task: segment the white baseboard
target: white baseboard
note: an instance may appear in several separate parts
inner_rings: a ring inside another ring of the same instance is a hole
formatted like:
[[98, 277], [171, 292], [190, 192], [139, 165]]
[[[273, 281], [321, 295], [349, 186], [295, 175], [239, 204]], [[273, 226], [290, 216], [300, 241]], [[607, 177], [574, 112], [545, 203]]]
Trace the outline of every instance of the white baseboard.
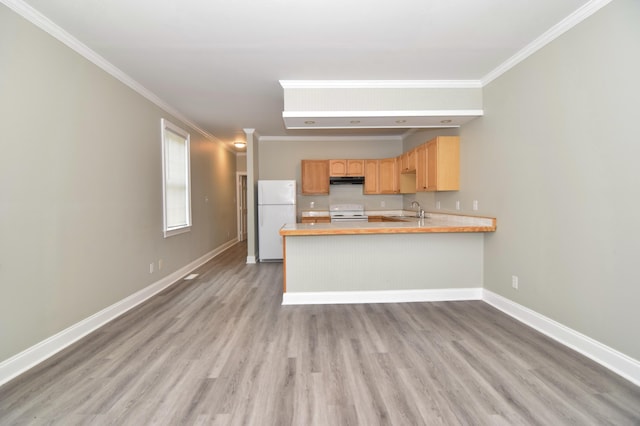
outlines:
[[254, 256], [247, 256], [246, 264], [256, 264], [256, 257]]
[[222, 245], [167, 276], [135, 293], [50, 337], [0, 363], [0, 386], [45, 360], [107, 323], [121, 315], [175, 283], [194, 270], [237, 243], [236, 239]]
[[640, 362], [597, 341], [536, 312], [499, 295], [484, 288], [482, 300], [514, 318], [584, 355], [630, 381], [640, 387]]
[[284, 292], [282, 305], [325, 304], [347, 304], [380, 303], [422, 302], [445, 301], [472, 300], [481, 300], [482, 296], [482, 288], [464, 288], [462, 289], [432, 289], [410, 290], [380, 291], [354, 291], [332, 292]]

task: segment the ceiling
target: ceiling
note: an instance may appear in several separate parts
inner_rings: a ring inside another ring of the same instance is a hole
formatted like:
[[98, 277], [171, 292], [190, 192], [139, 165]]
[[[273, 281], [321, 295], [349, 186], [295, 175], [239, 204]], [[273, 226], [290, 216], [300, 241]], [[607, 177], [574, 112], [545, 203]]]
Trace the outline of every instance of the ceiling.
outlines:
[[405, 133], [408, 129], [312, 130], [286, 130], [283, 120], [283, 90], [278, 80], [481, 80], [541, 35], [586, 4], [587, 0], [324, 0], [50, 0], [25, 0], [29, 5], [97, 53], [196, 125], [226, 143], [244, 139], [243, 128], [253, 128], [262, 136], [295, 136], [332, 134], [385, 135]]

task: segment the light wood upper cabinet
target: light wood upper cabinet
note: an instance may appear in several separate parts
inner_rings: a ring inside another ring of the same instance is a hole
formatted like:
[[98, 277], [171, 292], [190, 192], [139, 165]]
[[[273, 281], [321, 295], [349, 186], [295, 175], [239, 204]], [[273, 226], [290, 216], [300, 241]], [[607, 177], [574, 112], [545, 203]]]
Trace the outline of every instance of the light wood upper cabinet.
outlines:
[[347, 172], [347, 160], [329, 160], [329, 175], [332, 176], [346, 176]]
[[379, 160], [379, 189], [381, 194], [395, 194], [399, 193], [398, 172], [398, 158], [387, 158]]
[[408, 152], [408, 157], [407, 155], [408, 161], [408, 171], [411, 172], [416, 171], [417, 167], [416, 168], [417, 161], [416, 150], [415, 148]]
[[416, 148], [416, 161], [417, 165], [416, 170], [416, 191], [421, 192], [428, 191], [428, 161], [427, 154], [428, 156], [427, 143], [421, 145]]
[[364, 165], [365, 161], [363, 160], [347, 160], [347, 175], [350, 176], [364, 176]]
[[380, 194], [379, 181], [379, 164], [380, 160], [364, 160], [364, 186], [363, 190], [364, 194]]
[[427, 151], [426, 157], [427, 167], [427, 191], [452, 191], [459, 190], [459, 176], [460, 172], [459, 161], [459, 137], [455, 136], [440, 136], [426, 143]]
[[365, 160], [337, 159], [329, 160], [329, 170], [330, 176], [334, 177], [341, 176], [364, 176], [364, 164]]
[[395, 158], [388, 158], [376, 160], [358, 160], [344, 159], [322, 160], [302, 160], [301, 170], [302, 184], [302, 194], [309, 195], [329, 195], [329, 188], [330, 176], [364, 176], [363, 194], [388, 194], [411, 193], [426, 191], [452, 191], [459, 190], [459, 136], [439, 136]]
[[329, 160], [302, 160], [301, 167], [302, 194], [311, 195], [329, 195]]
[[416, 150], [415, 148], [411, 150], [404, 153], [400, 156], [400, 173], [412, 173], [416, 171]]

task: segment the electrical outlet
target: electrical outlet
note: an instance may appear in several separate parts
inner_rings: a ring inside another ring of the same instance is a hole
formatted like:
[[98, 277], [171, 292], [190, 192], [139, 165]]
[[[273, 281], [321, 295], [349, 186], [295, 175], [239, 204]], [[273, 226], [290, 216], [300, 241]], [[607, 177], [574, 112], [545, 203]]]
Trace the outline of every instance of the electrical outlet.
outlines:
[[441, 209], [441, 203], [440, 201], [436, 201], [436, 209], [439, 209], [437, 210]]
[[149, 264], [149, 272], [150, 274], [154, 272], [154, 264], [153, 262]]
[[313, 201], [310, 202], [310, 207], [311, 209], [315, 208], [315, 202]]
[[512, 278], [512, 288], [518, 290], [519, 288], [519, 280], [518, 276], [513, 275]]
[[461, 208], [461, 206], [460, 201], [456, 201], [456, 202], [455, 206], [456, 210], [460, 210]]
[[380, 203], [381, 207], [386, 207], [386, 203], [385, 201], [381, 201]]
[[163, 259], [159, 259], [158, 262], [158, 270], [161, 270], [163, 266]]
[[478, 210], [478, 200], [473, 200], [473, 210], [476, 211]]

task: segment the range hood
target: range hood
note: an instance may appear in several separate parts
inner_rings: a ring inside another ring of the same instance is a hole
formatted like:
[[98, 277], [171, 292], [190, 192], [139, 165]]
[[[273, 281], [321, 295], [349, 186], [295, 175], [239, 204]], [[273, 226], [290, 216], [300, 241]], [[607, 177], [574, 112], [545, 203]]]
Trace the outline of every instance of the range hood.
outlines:
[[360, 185], [364, 184], [364, 176], [342, 176], [340, 177], [330, 177], [330, 185]]

